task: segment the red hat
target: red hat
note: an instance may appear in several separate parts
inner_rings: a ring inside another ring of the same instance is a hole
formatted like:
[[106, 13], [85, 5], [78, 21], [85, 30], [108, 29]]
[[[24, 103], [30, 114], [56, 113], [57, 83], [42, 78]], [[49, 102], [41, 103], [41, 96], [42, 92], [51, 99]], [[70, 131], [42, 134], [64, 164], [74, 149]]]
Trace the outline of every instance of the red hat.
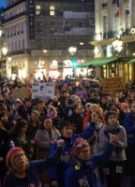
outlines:
[[72, 152], [75, 156], [78, 155], [82, 148], [86, 147], [90, 146], [89, 145], [88, 141], [80, 137], [78, 137], [75, 142], [73, 146], [73, 148]]
[[7, 166], [10, 168], [11, 166], [11, 164], [13, 161], [15, 154], [19, 152], [24, 152], [24, 150], [20, 147], [14, 147], [10, 149], [7, 154], [6, 159]]

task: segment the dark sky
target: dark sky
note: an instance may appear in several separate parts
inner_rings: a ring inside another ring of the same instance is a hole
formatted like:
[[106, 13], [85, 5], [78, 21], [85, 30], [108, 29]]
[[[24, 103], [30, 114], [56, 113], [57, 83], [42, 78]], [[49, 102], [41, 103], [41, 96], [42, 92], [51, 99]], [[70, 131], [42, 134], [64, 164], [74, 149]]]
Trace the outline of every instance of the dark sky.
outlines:
[[7, 3], [7, 0], [0, 0], [0, 7], [6, 7]]

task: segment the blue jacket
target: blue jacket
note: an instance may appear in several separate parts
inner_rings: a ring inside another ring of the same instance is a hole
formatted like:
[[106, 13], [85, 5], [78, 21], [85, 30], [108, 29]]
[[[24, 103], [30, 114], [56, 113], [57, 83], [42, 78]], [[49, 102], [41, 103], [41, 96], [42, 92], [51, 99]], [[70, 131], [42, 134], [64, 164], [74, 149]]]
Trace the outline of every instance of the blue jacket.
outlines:
[[[93, 124], [91, 124], [86, 130], [81, 133], [76, 134], [72, 134], [74, 135], [70, 138], [67, 138], [61, 137], [65, 142], [65, 144], [63, 152], [61, 154], [59, 161], [55, 166], [50, 169], [49, 176], [50, 180], [57, 180], [59, 182], [59, 186], [63, 187], [64, 182], [64, 178], [65, 172], [67, 169], [68, 168], [72, 165], [72, 147], [75, 142], [75, 141], [78, 137], [82, 137], [82, 138], [86, 139], [90, 138], [93, 134], [95, 130], [95, 125]], [[51, 154], [56, 151], [57, 147], [56, 148], [56, 144], [52, 144], [51, 149], [50, 147], [50, 152]]]
[[59, 151], [53, 155], [49, 158], [45, 160], [41, 160], [31, 161], [27, 170], [27, 174], [25, 178], [21, 179], [16, 177], [15, 175], [11, 173], [6, 176], [4, 182], [4, 187], [39, 187], [40, 183], [40, 173], [44, 171], [44, 170], [49, 168], [53, 166], [53, 165], [57, 163], [58, 159], [59, 159], [60, 151]]
[[135, 144], [135, 114], [131, 113], [127, 113], [124, 120], [124, 124], [127, 134], [127, 139], [129, 144]]
[[112, 152], [113, 146], [114, 145], [108, 144], [106, 151], [102, 153], [93, 156], [87, 161], [77, 160], [75, 164], [66, 171], [65, 176], [65, 187], [97, 187], [101, 186], [100, 180], [100, 176], [98, 179], [94, 172], [95, 169], [104, 161], [110, 157]]

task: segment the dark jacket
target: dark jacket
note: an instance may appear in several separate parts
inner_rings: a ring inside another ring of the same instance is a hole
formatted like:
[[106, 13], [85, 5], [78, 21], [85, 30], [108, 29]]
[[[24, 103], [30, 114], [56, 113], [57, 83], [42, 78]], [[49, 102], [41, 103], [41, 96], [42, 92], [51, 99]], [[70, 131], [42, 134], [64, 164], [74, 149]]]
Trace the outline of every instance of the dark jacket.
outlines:
[[106, 151], [100, 154], [95, 155], [91, 157], [88, 161], [80, 160], [76, 160], [75, 164], [66, 171], [65, 178], [65, 187], [99, 187], [100, 183], [100, 179], [96, 177], [94, 171], [100, 164], [111, 156], [112, 149], [112, 145], [110, 144], [108, 144]]
[[135, 114], [131, 113], [127, 113], [124, 120], [124, 126], [126, 130], [127, 134], [128, 145], [129, 144], [135, 144]]
[[[59, 182], [59, 186], [62, 187], [63, 187], [64, 183], [64, 175], [66, 170], [71, 166], [72, 162], [72, 147], [75, 142], [76, 138], [81, 137], [87, 139], [93, 135], [95, 129], [95, 125], [93, 124], [91, 124], [91, 126], [81, 133], [77, 134], [74, 134], [71, 138], [67, 138], [61, 137], [65, 142], [64, 150], [63, 151], [60, 157], [59, 162], [55, 166], [50, 169], [50, 175], [49, 173], [50, 180], [57, 180]], [[56, 144], [52, 144], [50, 151], [50, 153], [52, 153], [56, 151]]]
[[59, 157], [61, 150], [58, 150], [57, 153], [56, 153], [49, 158], [45, 160], [41, 160], [31, 161], [27, 170], [27, 174], [26, 177], [22, 179], [15, 177], [16, 176], [12, 174], [8, 174], [5, 178], [4, 183], [4, 187], [29, 187], [27, 186], [34, 187], [39, 187], [40, 183], [40, 173], [44, 171], [44, 170], [49, 168], [53, 165], [56, 164], [59, 158]]

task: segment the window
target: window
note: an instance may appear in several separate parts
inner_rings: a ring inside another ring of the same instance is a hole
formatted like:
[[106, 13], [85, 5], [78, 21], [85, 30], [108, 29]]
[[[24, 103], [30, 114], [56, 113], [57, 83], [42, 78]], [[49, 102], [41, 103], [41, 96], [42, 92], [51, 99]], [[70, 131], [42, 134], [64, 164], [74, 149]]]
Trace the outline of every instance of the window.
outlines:
[[130, 27], [130, 18], [131, 20], [130, 15], [130, 11], [129, 10], [125, 10], [125, 29], [129, 29]]
[[103, 33], [108, 33], [108, 18], [105, 14], [103, 17]]
[[36, 15], [40, 15], [41, 13], [41, 6], [40, 5], [36, 5]]
[[50, 5], [50, 8], [49, 12], [50, 16], [55, 16], [55, 6], [54, 5]]

